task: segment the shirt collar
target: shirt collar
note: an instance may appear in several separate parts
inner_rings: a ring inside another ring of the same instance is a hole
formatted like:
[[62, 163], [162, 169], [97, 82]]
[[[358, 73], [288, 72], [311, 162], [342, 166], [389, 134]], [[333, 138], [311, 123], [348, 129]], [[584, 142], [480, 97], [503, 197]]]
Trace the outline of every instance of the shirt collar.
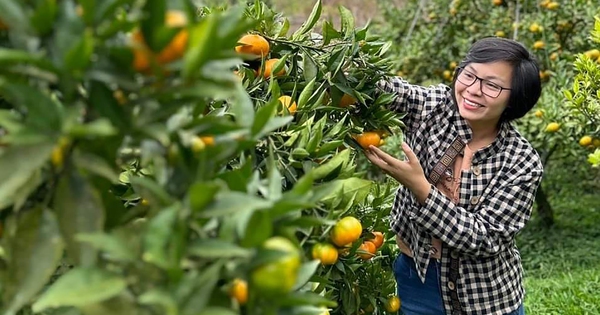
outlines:
[[[492, 156], [499, 152], [504, 145], [512, 127], [512, 125], [508, 122], [502, 122], [496, 138], [491, 144], [483, 148], [475, 153], [473, 157], [472, 163], [475, 164], [489, 156]], [[459, 137], [463, 140], [465, 144], [471, 141], [472, 137], [472, 131], [465, 119], [461, 117], [459, 112], [457, 108], [455, 107], [453, 118], [454, 118], [454, 124]]]

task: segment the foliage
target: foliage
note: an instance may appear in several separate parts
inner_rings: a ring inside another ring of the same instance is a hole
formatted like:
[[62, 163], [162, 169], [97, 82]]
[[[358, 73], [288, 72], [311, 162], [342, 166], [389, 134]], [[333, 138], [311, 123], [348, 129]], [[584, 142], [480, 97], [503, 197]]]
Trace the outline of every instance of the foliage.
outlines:
[[[590, 153], [588, 160], [594, 167], [600, 166], [600, 94], [598, 94], [600, 78], [600, 46], [579, 55], [574, 64], [576, 73], [573, 84], [572, 89], [565, 91], [565, 96], [571, 109], [572, 115], [576, 115], [585, 129], [589, 130], [588, 138], [579, 140], [581, 145], [596, 149], [594, 153]], [[595, 27], [591, 34], [591, 38], [594, 43], [600, 44], [600, 18], [596, 16]]]
[[[377, 230], [387, 231], [386, 219], [391, 203], [391, 187], [362, 179], [355, 162], [361, 150], [352, 136], [370, 130], [395, 130], [402, 125], [397, 114], [384, 109], [394, 96], [375, 92], [375, 83], [390, 71], [383, 57], [390, 45], [368, 34], [368, 26], [356, 28], [350, 11], [340, 6], [341, 28], [324, 22], [321, 37], [311, 32], [322, 11], [318, 0], [303, 26], [289, 35], [289, 21], [259, 1], [232, 7], [195, 7], [192, 2], [114, 0], [96, 1], [31, 1], [1, 0], [0, 97], [0, 178], [1, 239], [0, 246], [0, 309], [3, 314], [184, 314], [321, 314], [327, 306], [336, 314], [353, 314], [364, 307], [380, 314], [394, 289], [390, 265], [394, 253], [390, 244], [384, 244], [372, 259], [362, 260], [358, 248]], [[343, 215], [359, 218], [363, 228], [358, 239], [341, 250], [339, 261], [325, 267], [309, 257], [313, 244], [329, 242], [329, 231]], [[271, 50], [259, 57], [235, 53], [238, 40], [248, 32], [265, 37]], [[278, 100], [288, 95], [289, 107]]]

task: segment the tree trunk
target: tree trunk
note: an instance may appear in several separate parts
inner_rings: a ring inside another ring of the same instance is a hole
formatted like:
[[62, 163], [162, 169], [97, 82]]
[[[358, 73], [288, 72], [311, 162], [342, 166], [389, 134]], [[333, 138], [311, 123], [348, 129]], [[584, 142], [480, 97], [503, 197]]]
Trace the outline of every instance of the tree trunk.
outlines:
[[547, 227], [551, 227], [554, 223], [554, 213], [552, 207], [548, 201], [547, 196], [543, 190], [542, 185], [540, 185], [538, 189], [536, 194], [535, 199], [537, 205], [538, 213], [541, 219], [543, 226]]

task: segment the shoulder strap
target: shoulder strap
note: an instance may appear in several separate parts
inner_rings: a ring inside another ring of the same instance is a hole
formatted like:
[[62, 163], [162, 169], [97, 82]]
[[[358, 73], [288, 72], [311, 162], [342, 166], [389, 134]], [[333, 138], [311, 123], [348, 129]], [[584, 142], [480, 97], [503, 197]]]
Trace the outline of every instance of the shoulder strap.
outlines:
[[463, 141], [458, 137], [452, 142], [452, 143], [446, 151], [442, 157], [434, 167], [429, 175], [429, 182], [435, 186], [442, 177], [447, 168], [450, 166], [456, 157], [463, 149], [465, 145]]

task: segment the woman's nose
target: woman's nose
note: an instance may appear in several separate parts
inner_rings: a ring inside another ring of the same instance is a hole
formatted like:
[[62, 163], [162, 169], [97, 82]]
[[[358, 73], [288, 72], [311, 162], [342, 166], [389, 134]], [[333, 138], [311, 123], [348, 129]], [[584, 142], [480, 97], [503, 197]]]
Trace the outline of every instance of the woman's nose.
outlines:
[[470, 86], [467, 87], [467, 91], [469, 94], [476, 95], [481, 95], [482, 91], [481, 90], [481, 80], [477, 78], [474, 83]]

